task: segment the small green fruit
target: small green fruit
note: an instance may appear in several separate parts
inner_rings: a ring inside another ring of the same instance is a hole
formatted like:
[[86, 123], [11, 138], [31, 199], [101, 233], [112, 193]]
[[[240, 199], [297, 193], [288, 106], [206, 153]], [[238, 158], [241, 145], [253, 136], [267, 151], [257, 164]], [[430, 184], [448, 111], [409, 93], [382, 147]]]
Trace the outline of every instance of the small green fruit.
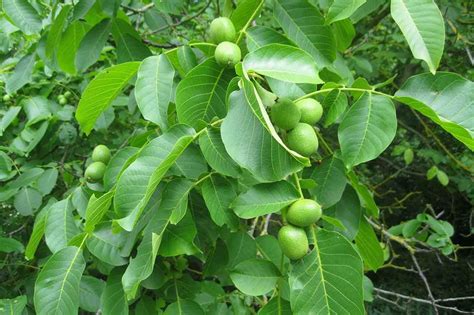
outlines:
[[318, 139], [313, 127], [308, 124], [302, 123], [298, 123], [296, 127], [290, 132], [289, 131], [287, 139], [288, 141], [288, 147], [293, 150], [304, 156], [309, 156], [314, 153], [315, 153], [318, 148]]
[[225, 17], [220, 17], [213, 20], [210, 25], [210, 29], [209, 33], [212, 43], [219, 44], [226, 41], [231, 42], [235, 40], [236, 35], [236, 31], [234, 26], [232, 22], [229, 18]]
[[241, 51], [238, 45], [228, 41], [224, 41], [217, 46], [215, 52], [215, 57], [216, 61], [219, 65], [231, 68], [235, 66], [241, 59]]
[[9, 102], [11, 100], [11, 96], [7, 94], [3, 96], [3, 101], [5, 102]]
[[92, 153], [92, 160], [95, 162], [101, 162], [105, 164], [106, 164], [110, 161], [111, 155], [110, 151], [107, 146], [103, 145], [99, 145], [95, 147]]
[[287, 130], [292, 129], [296, 127], [301, 117], [301, 114], [298, 107], [296, 106], [294, 102], [287, 98], [280, 98], [277, 103], [274, 104], [271, 108], [270, 116], [273, 123], [280, 128]]
[[297, 260], [305, 256], [308, 250], [309, 246], [307, 236], [305, 231], [301, 228], [289, 225], [287, 225], [282, 227], [279, 231], [278, 235], [278, 239], [282, 252], [289, 258], [293, 260]]
[[85, 175], [87, 181], [94, 182], [101, 180], [103, 177], [105, 172], [106, 166], [104, 163], [100, 162], [93, 162], [86, 168]]
[[61, 105], [65, 105], [67, 103], [67, 99], [63, 96], [62, 98], [59, 98], [59, 104]]
[[316, 201], [309, 199], [301, 199], [293, 203], [288, 209], [286, 217], [289, 223], [301, 227], [305, 227], [310, 225], [316, 222], [321, 218], [322, 214], [322, 210], [320, 205]]
[[64, 97], [68, 98], [71, 97], [72, 93], [70, 91], [66, 91], [64, 94]]
[[300, 122], [305, 123], [312, 125], [316, 124], [321, 118], [323, 113], [323, 109], [321, 104], [317, 101], [311, 98], [306, 98], [296, 102], [296, 104], [300, 110], [301, 114], [301, 117]]

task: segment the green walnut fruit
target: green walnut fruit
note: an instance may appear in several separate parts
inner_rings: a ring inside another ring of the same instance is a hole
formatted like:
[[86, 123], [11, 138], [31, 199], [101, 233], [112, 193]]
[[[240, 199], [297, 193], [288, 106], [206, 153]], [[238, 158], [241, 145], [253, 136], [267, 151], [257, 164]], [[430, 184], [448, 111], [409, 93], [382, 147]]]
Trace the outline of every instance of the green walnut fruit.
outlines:
[[305, 123], [312, 125], [316, 124], [321, 118], [323, 113], [323, 109], [321, 104], [317, 101], [313, 99], [309, 98], [306, 98], [296, 102], [296, 104], [300, 110], [301, 114], [301, 117], [300, 122]]
[[304, 156], [309, 156], [314, 153], [315, 153], [318, 148], [318, 139], [316, 134], [312, 126], [308, 124], [304, 123], [298, 123], [296, 127], [288, 133], [287, 139], [288, 145], [290, 149], [295, 151]]
[[272, 106], [270, 114], [273, 124], [283, 129], [288, 130], [292, 129], [296, 127], [301, 117], [301, 114], [299, 109], [294, 102], [287, 98], [280, 98], [277, 103]]
[[7, 94], [3, 96], [3, 101], [5, 102], [9, 102], [11, 100], [11, 96]]
[[92, 153], [92, 160], [95, 162], [101, 162], [105, 164], [106, 164], [110, 161], [111, 155], [110, 151], [108, 147], [104, 145], [99, 145], [95, 147]]
[[105, 172], [106, 166], [103, 162], [93, 162], [86, 168], [85, 175], [87, 181], [93, 182], [100, 181], [103, 177]]
[[217, 46], [215, 52], [215, 57], [216, 61], [219, 65], [231, 68], [237, 64], [241, 59], [241, 51], [238, 45], [232, 42], [224, 41]]
[[300, 199], [295, 202], [288, 208], [286, 217], [288, 222], [294, 225], [301, 227], [305, 227], [310, 225], [316, 222], [321, 218], [322, 214], [322, 210], [320, 205], [316, 201], [309, 199]]
[[64, 94], [64, 97], [67, 98], [71, 97], [72, 93], [70, 91], [66, 91]]
[[225, 17], [220, 17], [215, 19], [211, 22], [210, 27], [209, 33], [212, 43], [219, 44], [226, 41], [229, 42], [234, 42], [236, 35], [236, 31], [234, 26], [232, 22], [229, 18]]
[[62, 95], [59, 95], [63, 97], [58, 98], [58, 101], [60, 105], [65, 105], [67, 103], [67, 99]]
[[308, 250], [309, 246], [307, 236], [305, 231], [301, 228], [290, 225], [287, 225], [282, 227], [279, 231], [278, 235], [278, 239], [282, 252], [289, 258], [293, 260], [297, 260], [305, 256]]

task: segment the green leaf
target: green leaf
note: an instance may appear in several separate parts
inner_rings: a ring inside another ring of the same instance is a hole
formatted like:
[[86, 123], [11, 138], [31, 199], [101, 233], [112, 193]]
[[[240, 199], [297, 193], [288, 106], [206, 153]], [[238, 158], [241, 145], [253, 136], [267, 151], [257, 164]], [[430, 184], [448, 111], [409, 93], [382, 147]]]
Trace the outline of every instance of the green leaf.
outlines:
[[365, 314], [363, 299], [363, 267], [361, 259], [349, 241], [337, 232], [318, 230], [315, 235], [315, 247], [310, 253], [298, 261], [292, 262], [289, 274], [290, 296], [290, 301], [293, 312], [299, 314], [323, 313], [328, 314]]
[[330, 27], [325, 25], [324, 18], [316, 7], [312, 5], [306, 0], [276, 0], [274, 3], [274, 16], [289, 38], [291, 40], [296, 43], [299, 47], [307, 52], [315, 59], [316, 63], [319, 68], [330, 65], [336, 58], [336, 44]]
[[346, 94], [342, 92], [338, 89], [333, 89], [324, 99], [322, 104], [326, 112], [324, 120], [324, 127], [326, 128], [339, 120], [345, 112], [348, 105], [348, 100]]
[[279, 44], [269, 44], [258, 49], [246, 55], [243, 61], [243, 66], [246, 72], [255, 72], [266, 76], [285, 81], [296, 83], [304, 83], [317, 84], [323, 82], [319, 79], [316, 65], [312, 57], [304, 51], [296, 47]]
[[363, 4], [367, 1], [365, 0], [334, 0], [328, 10], [326, 18], [326, 23], [328, 24], [348, 18]]
[[191, 300], [185, 300], [178, 297], [178, 300], [168, 306], [163, 314], [166, 315], [177, 315], [175, 314], [184, 315], [203, 315], [205, 314], [200, 305], [195, 302]]
[[292, 315], [291, 307], [289, 302], [285, 300], [284, 300], [279, 296], [275, 296], [262, 308], [259, 310], [258, 315], [271, 315], [275, 314], [284, 315]]
[[47, 170], [38, 178], [37, 183], [38, 190], [42, 193], [43, 196], [50, 194], [54, 187], [55, 187], [59, 173], [57, 169], [55, 168], [51, 168]]
[[355, 242], [361, 256], [367, 269], [375, 271], [379, 268], [384, 264], [384, 258], [383, 251], [380, 245], [376, 235], [373, 229], [370, 225], [365, 218], [362, 218], [359, 226], [359, 230], [355, 239]]
[[5, 89], [8, 94], [14, 93], [31, 81], [34, 67], [36, 54], [33, 53], [22, 57], [15, 67], [14, 72], [7, 76], [5, 82]]
[[202, 184], [202, 194], [211, 217], [215, 224], [221, 226], [225, 224], [230, 228], [238, 226], [238, 220], [230, 208], [231, 203], [237, 196], [236, 190], [232, 182], [228, 179], [219, 175], [212, 175]]
[[129, 315], [129, 310], [127, 300], [122, 286], [121, 279], [124, 272], [120, 269], [114, 268], [107, 278], [106, 285], [101, 297], [101, 310], [104, 315]]
[[226, 176], [235, 177], [233, 178], [239, 177], [240, 171], [237, 165], [228, 154], [222, 141], [220, 129], [211, 127], [208, 127], [205, 133], [204, 131], [199, 138], [199, 142], [200, 148], [207, 162], [213, 169]]
[[5, 131], [8, 127], [18, 115], [21, 110], [21, 106], [12, 106], [4, 113], [0, 121], [0, 136], [2, 136]]
[[130, 165], [133, 159], [139, 150], [138, 148], [129, 146], [131, 147], [125, 147], [117, 151], [117, 153], [113, 155], [107, 166], [103, 179], [104, 187], [106, 190], [110, 190], [116, 183], [121, 172], [129, 165]]
[[198, 62], [195, 54], [191, 47], [185, 45], [177, 48], [177, 55], [179, 63], [183, 71], [180, 75], [182, 74], [184, 78], [184, 76], [195, 67], [198, 65]]
[[35, 282], [34, 301], [35, 309], [38, 315], [50, 315], [77, 314], [79, 305], [80, 282], [86, 263], [83, 257], [81, 248], [70, 246], [62, 249], [50, 257], [40, 272]]
[[0, 252], [6, 253], [19, 252], [21, 253], [25, 251], [23, 244], [16, 240], [12, 238], [0, 237]]
[[112, 33], [117, 49], [117, 63], [121, 63], [129, 61], [140, 61], [151, 55], [151, 53], [147, 46], [143, 43], [138, 33], [129, 23], [129, 22], [119, 18], [113, 20], [112, 25]]
[[188, 197], [191, 190], [194, 186], [194, 183], [186, 179], [180, 178], [176, 178], [166, 184], [163, 193], [165, 197], [160, 205], [161, 211], [171, 211], [170, 223], [177, 224], [186, 214], [188, 207]]
[[65, 199], [57, 202], [50, 207], [46, 217], [45, 228], [45, 237], [46, 243], [50, 250], [55, 253], [67, 246], [69, 241], [80, 232], [76, 225], [72, 212], [73, 210], [71, 203], [69, 199]]
[[188, 212], [183, 218], [177, 225], [169, 225], [165, 231], [163, 237], [161, 245], [159, 249], [159, 253], [161, 256], [168, 257], [183, 255], [191, 255], [196, 254], [199, 250], [194, 243], [194, 239], [197, 233], [196, 227], [191, 213]]
[[230, 109], [228, 114], [224, 120], [221, 127], [221, 133], [223, 142], [228, 153], [234, 161], [251, 172], [253, 176], [264, 181], [278, 181], [299, 170], [304, 166], [309, 164], [308, 159], [301, 156], [294, 152], [289, 150], [283, 142], [272, 125], [263, 105], [257, 97], [258, 94], [253, 85], [250, 81], [243, 80], [244, 90], [233, 92], [230, 97]]
[[350, 168], [354, 166], [377, 158], [390, 144], [395, 137], [397, 126], [397, 119], [394, 105], [388, 97], [364, 93], [352, 106], [345, 115], [338, 129], [338, 136], [341, 147], [342, 157], [345, 163], [346, 167]]
[[433, 0], [391, 0], [391, 14], [393, 18], [398, 25], [406, 39], [415, 58], [423, 60], [427, 63], [431, 72], [435, 74], [443, 53], [445, 36], [444, 20], [436, 4]]
[[28, 187], [24, 187], [18, 191], [18, 192], [15, 196], [14, 203], [15, 209], [23, 216], [33, 215], [34, 211], [38, 209], [41, 205], [42, 201], [42, 194], [35, 189]]
[[134, 298], [141, 282], [146, 279], [152, 274], [158, 252], [164, 232], [169, 223], [169, 219], [171, 215], [171, 209], [158, 208], [159, 203], [161, 200], [158, 198], [152, 198], [147, 208], [152, 209], [159, 209], [151, 214], [152, 216], [145, 229], [143, 238], [141, 242], [138, 246], [136, 256], [132, 258], [122, 278], [123, 287], [128, 299]]
[[356, 32], [355, 28], [350, 19], [343, 19], [332, 24], [331, 27], [333, 31], [336, 42], [337, 50], [342, 53], [343, 53], [350, 47], [355, 36]]
[[[37, 248], [44, 234], [45, 229], [46, 217], [50, 207], [54, 203], [49, 203], [36, 215], [35, 220], [33, 227], [33, 231], [31, 232], [30, 237], [25, 250], [25, 259], [29, 260], [33, 259]], [[54, 199], [50, 199], [50, 201], [52, 200]]]
[[118, 234], [113, 232], [110, 224], [104, 224], [97, 228], [95, 232], [90, 235], [86, 242], [87, 248], [91, 253], [102, 261], [110, 265], [115, 266], [120, 266], [125, 264], [129, 261], [120, 255], [120, 250], [123, 245], [125, 241], [123, 234]]
[[169, 175], [184, 176], [184, 177], [192, 180], [196, 180], [203, 174], [208, 172], [208, 166], [198, 146], [194, 144], [190, 144], [172, 166], [169, 172]]
[[226, 89], [233, 76], [232, 71], [222, 67], [217, 64], [213, 57], [205, 61], [190, 71], [182, 81], [178, 84], [176, 94], [176, 110], [179, 122], [190, 125], [198, 129], [216, 117], [220, 118], [224, 117], [227, 111], [227, 106], [225, 102]]
[[289, 205], [301, 197], [295, 187], [286, 181], [281, 181], [279, 182], [260, 184], [253, 186], [247, 191], [239, 195], [232, 205], [235, 212], [239, 217], [247, 219], [276, 212]]
[[225, 240], [227, 246], [227, 250], [229, 255], [229, 259], [227, 267], [231, 269], [238, 264], [243, 261], [250, 259], [256, 258], [257, 251], [256, 242], [248, 233], [241, 231], [235, 233], [231, 233]]
[[42, 28], [42, 24], [41, 19], [34, 7], [26, 0], [3, 0], [3, 9], [6, 14], [14, 24], [22, 30], [26, 35], [30, 35], [35, 34], [40, 32]]
[[101, 222], [103, 217], [109, 209], [111, 204], [112, 199], [114, 195], [114, 191], [110, 191], [103, 195], [98, 198], [93, 195], [90, 197], [86, 210], [86, 220], [84, 228], [85, 232], [92, 232], [97, 224]]
[[0, 311], [4, 314], [17, 315], [24, 314], [24, 310], [26, 306], [27, 302], [27, 297], [26, 295], [22, 295], [11, 299], [0, 299]]
[[257, 18], [264, 4], [265, 0], [240, 0], [236, 8], [232, 13], [230, 18], [234, 25], [237, 31], [243, 31], [239, 34], [239, 38], [242, 38], [244, 32], [249, 26], [253, 20]]
[[273, 29], [269, 27], [261, 26], [253, 26], [247, 30], [246, 37], [246, 42], [249, 52], [252, 52], [264, 46], [271, 44], [281, 44], [290, 46], [294, 45], [289, 39], [282, 34]]
[[121, 219], [117, 221], [125, 230], [131, 231], [161, 180], [168, 170], [175, 162], [187, 147], [194, 139], [194, 130], [183, 125], [175, 125], [165, 133], [159, 137], [154, 139], [143, 148], [137, 158], [123, 173], [117, 183], [114, 204], [115, 210]]
[[384, 0], [368, 0], [354, 12], [351, 17], [351, 20], [354, 24], [358, 22], [365, 17], [369, 15], [376, 10], [382, 5], [388, 3]]
[[87, 134], [92, 130], [96, 121], [100, 115], [122, 91], [132, 77], [134, 77], [140, 64], [139, 62], [129, 62], [110, 67], [99, 73], [89, 84], [84, 91], [78, 106], [76, 114], [76, 118], [80, 125], [82, 130]]
[[269, 261], [260, 259], [249, 259], [241, 262], [237, 265], [234, 268], [230, 273], [230, 277], [235, 286], [242, 292], [247, 295], [254, 296], [264, 295], [275, 288], [277, 282], [281, 275], [277, 267]]
[[334, 216], [337, 220], [343, 224], [344, 229], [340, 228], [334, 229], [342, 234], [351, 241], [355, 238], [358, 232], [361, 219], [363, 214], [363, 210], [360, 204], [359, 198], [355, 190], [349, 185], [347, 185], [339, 202], [330, 208], [325, 210], [325, 213], [328, 215]]
[[83, 71], [93, 64], [97, 61], [106, 42], [108, 38], [111, 27], [111, 19], [106, 18], [91, 28], [85, 35], [82, 39], [77, 50], [75, 58], [75, 65], [78, 71]]
[[95, 278], [91, 276], [83, 276], [80, 283], [80, 291], [79, 296], [80, 300], [79, 304], [80, 308], [88, 312], [97, 313], [100, 307], [100, 299], [101, 295], [104, 290], [105, 286], [105, 281]]
[[365, 208], [371, 216], [378, 217], [380, 211], [373, 198], [373, 194], [367, 187], [367, 186], [360, 182], [360, 181], [356, 174], [352, 171], [347, 173], [352, 186], [356, 191], [359, 197], [361, 205]]
[[172, 66], [165, 55], [149, 57], [142, 62], [138, 71], [135, 92], [135, 96], [139, 108], [144, 118], [157, 124], [163, 130], [167, 129], [168, 113], [168, 105], [171, 99], [173, 90], [173, 80], [175, 72]]
[[279, 244], [277, 238], [271, 235], [261, 235], [255, 239], [258, 251], [261, 256], [265, 259], [272, 262], [277, 268], [282, 269], [284, 265], [281, 263], [285, 263], [288, 259], [284, 257]]
[[310, 190], [314, 195], [323, 208], [328, 208], [335, 204], [340, 200], [345, 188], [347, 182], [346, 178], [344, 165], [342, 161], [334, 156], [326, 158], [322, 163], [314, 168], [309, 177], [314, 180], [317, 184], [315, 188]]
[[474, 83], [456, 74], [447, 72], [438, 72], [435, 76], [427, 73], [414, 76], [408, 79], [399, 91], [395, 95], [395, 99], [410, 106], [439, 125], [472, 150], [474, 150], [474, 108]]
[[59, 67], [64, 71], [70, 74], [76, 74], [76, 67], [75, 63], [76, 53], [85, 34], [89, 31], [90, 27], [89, 25], [83, 22], [79, 21], [75, 21], [68, 26], [62, 35], [58, 46], [57, 51], [56, 57], [58, 62]]
[[56, 17], [53, 22], [49, 31], [46, 42], [46, 57], [51, 58], [54, 52], [59, 45], [60, 44], [62, 32], [69, 13], [72, 7], [71, 5], [64, 5], [61, 9], [60, 13]]

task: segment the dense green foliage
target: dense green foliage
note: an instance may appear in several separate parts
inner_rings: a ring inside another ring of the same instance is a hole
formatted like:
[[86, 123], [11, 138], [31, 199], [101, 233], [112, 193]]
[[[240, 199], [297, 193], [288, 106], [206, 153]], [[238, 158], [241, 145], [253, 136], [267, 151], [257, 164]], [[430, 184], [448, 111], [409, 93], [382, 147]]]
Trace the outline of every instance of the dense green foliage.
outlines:
[[472, 311], [473, 288], [466, 277], [471, 274], [474, 188], [474, 89], [472, 65], [473, 6], [469, 1], [421, 0], [224, 0], [195, 1], [127, 0], [0, 0], [0, 40], [0, 314], [349, 314], [444, 313]]

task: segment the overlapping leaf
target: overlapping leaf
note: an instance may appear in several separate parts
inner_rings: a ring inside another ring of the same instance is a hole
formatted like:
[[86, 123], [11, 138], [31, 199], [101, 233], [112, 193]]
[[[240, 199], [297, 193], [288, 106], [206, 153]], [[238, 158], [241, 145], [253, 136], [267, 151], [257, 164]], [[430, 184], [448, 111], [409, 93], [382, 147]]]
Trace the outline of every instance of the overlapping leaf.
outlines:
[[294, 44], [286, 37], [284, 35], [269, 27], [259, 26], [254, 26], [247, 30], [246, 38], [246, 42], [249, 52], [252, 52], [264, 46], [271, 44], [281, 44], [290, 46]]

